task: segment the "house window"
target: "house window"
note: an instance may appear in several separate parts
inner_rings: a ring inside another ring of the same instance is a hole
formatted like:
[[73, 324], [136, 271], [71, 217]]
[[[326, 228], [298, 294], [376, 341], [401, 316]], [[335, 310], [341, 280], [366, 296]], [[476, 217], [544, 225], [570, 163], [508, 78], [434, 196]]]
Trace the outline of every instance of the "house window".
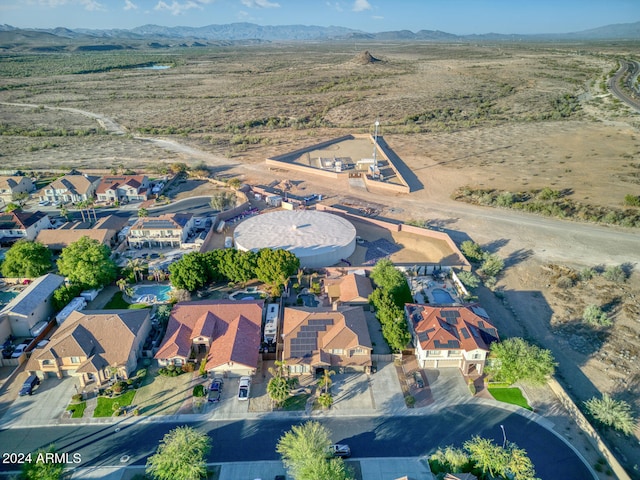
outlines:
[[179, 366], [181, 366], [183, 363], [183, 359], [179, 358], [175, 358], [177, 359], [174, 359], [174, 365]]
[[337, 355], [342, 355], [344, 354], [344, 350], [342, 349], [332, 349], [331, 348], [330, 353]]
[[81, 363], [80, 357], [71, 357], [71, 362], [72, 364], [76, 364]]
[[47, 366], [52, 365], [52, 361], [48, 359], [44, 359], [46, 360], [42, 360], [42, 364], [43, 366]]
[[480, 359], [482, 358], [482, 354], [480, 353], [475, 353], [470, 357], [473, 359]]
[[442, 352], [439, 350], [428, 350], [427, 352], [427, 356], [441, 356]]
[[460, 350], [449, 350], [448, 352], [448, 356], [451, 357], [459, 357], [461, 353]]
[[353, 349], [351, 354], [354, 355], [362, 355], [366, 353], [364, 349], [360, 348], [357, 348]]

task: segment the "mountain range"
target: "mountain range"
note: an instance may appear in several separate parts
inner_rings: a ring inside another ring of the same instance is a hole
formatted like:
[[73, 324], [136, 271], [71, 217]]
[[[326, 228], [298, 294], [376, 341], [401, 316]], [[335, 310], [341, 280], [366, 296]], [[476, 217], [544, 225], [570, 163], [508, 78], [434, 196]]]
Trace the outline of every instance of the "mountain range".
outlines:
[[200, 46], [233, 42], [324, 41], [368, 41], [438, 41], [442, 42], [461, 41], [555, 41], [600, 40], [640, 40], [640, 21], [635, 23], [615, 24], [578, 32], [551, 34], [503, 34], [489, 33], [466, 35], [458, 35], [435, 30], [421, 30], [417, 32], [406, 30], [370, 33], [338, 26], [327, 27], [299, 25], [266, 26], [249, 23], [238, 23], [198, 27], [145, 25], [131, 29], [69, 29], [60, 27], [52, 29], [23, 29], [0, 24], [0, 51], [14, 48], [58, 45], [57, 49], [64, 48], [64, 44], [81, 42], [99, 44], [130, 41], [137, 44], [146, 42], [155, 47], [184, 46]]

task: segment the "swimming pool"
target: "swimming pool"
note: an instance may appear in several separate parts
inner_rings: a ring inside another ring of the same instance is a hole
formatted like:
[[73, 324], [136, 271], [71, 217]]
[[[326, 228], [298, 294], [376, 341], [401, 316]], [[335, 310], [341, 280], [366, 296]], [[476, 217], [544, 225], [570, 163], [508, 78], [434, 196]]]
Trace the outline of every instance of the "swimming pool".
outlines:
[[14, 298], [18, 295], [18, 292], [10, 291], [0, 291], [0, 305], [4, 305], [9, 303]]
[[134, 295], [133, 297], [136, 303], [161, 303], [168, 302], [170, 298], [170, 292], [173, 287], [166, 285], [145, 285], [134, 287]]
[[433, 297], [434, 303], [438, 304], [442, 304], [455, 303], [455, 301], [451, 295], [447, 291], [440, 289], [435, 289], [430, 292]]
[[302, 301], [304, 306], [314, 308], [318, 306], [319, 302], [314, 294], [300, 294], [296, 297], [303, 300]]

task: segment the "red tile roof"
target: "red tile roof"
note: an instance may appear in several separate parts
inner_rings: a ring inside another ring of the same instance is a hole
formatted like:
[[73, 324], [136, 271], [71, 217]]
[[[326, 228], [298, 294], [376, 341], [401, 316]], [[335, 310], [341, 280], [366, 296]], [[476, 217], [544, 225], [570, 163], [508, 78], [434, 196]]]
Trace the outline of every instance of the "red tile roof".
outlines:
[[327, 292], [333, 301], [337, 297], [341, 302], [367, 301], [369, 296], [374, 291], [370, 280], [367, 276], [352, 273], [337, 279], [327, 279], [325, 282]]
[[469, 351], [479, 349], [488, 351], [490, 343], [499, 339], [497, 329], [490, 323], [485, 311], [477, 305], [453, 306], [433, 306], [417, 304], [405, 304], [405, 311], [422, 350], [436, 350], [440, 349]]
[[171, 359], [177, 357], [188, 358], [194, 338], [201, 336], [211, 339], [211, 348], [207, 361], [207, 370], [231, 362], [256, 368], [258, 363], [262, 317], [263, 301], [206, 300], [208, 301], [181, 302], [175, 305], [171, 313], [164, 339], [154, 358], [159, 359]]
[[108, 176], [102, 177], [101, 181], [96, 190], [96, 194], [100, 194], [104, 193], [108, 190], [115, 190], [121, 187], [128, 186], [137, 190], [138, 190], [145, 180], [145, 175], [138, 175], [124, 176], [120, 176]]

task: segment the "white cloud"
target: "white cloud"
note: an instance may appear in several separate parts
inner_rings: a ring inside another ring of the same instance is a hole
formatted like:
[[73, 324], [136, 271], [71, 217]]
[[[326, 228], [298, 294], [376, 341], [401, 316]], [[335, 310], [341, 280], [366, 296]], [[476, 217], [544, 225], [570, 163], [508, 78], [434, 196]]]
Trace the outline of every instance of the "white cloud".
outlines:
[[35, 2], [30, 0], [30, 4], [35, 4], [48, 7], [53, 8], [66, 5], [78, 5], [83, 6], [85, 10], [92, 11], [105, 11], [106, 9], [102, 4], [95, 0], [37, 0]]
[[343, 9], [339, 2], [332, 3], [330, 2], [326, 2], [326, 5], [330, 8], [334, 9], [339, 12], [342, 12], [343, 10]]
[[279, 8], [281, 4], [272, 2], [268, 0], [241, 0], [241, 3], [245, 6], [251, 8]]
[[139, 7], [130, 0], [125, 0], [125, 4], [124, 9], [125, 11], [132, 10], [137, 10]]
[[359, 12], [367, 10], [369, 10], [372, 8], [368, 0], [355, 0], [352, 10], [355, 12]]
[[160, 11], [164, 10], [169, 11], [172, 15], [176, 16], [181, 14], [189, 10], [196, 8], [202, 8], [199, 2], [194, 1], [190, 0], [183, 2], [173, 0], [170, 5], [162, 0], [160, 0], [153, 9]]

